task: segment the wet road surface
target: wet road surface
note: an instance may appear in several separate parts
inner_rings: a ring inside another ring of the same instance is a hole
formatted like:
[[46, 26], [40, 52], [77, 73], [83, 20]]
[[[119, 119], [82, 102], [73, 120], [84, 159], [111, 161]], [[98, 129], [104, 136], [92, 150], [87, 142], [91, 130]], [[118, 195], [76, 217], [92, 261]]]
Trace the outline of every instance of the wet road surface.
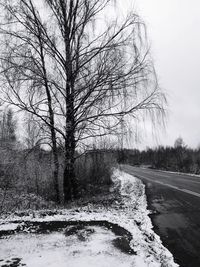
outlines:
[[149, 209], [153, 211], [151, 217], [154, 227], [155, 232], [159, 234], [164, 244], [172, 253], [176, 262], [182, 267], [200, 267], [200, 177], [164, 172], [125, 165], [123, 165], [123, 170], [141, 179], [146, 184], [146, 192], [148, 200]]

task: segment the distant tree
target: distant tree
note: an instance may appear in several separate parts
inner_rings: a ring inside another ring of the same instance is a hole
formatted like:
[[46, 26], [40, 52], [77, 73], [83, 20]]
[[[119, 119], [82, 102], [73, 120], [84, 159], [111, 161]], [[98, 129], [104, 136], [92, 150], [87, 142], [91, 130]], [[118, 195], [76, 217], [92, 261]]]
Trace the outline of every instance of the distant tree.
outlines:
[[3, 190], [3, 197], [0, 201], [2, 200], [1, 204], [0, 205], [0, 210], [2, 209], [7, 192], [8, 189], [13, 186], [15, 178], [14, 168], [16, 157], [15, 159], [16, 151], [15, 153], [16, 149], [17, 140], [16, 135], [17, 125], [17, 121], [14, 116], [12, 109], [3, 108], [1, 112], [0, 117], [0, 189]]
[[41, 142], [41, 138], [42, 130], [39, 124], [34, 119], [34, 117], [30, 112], [25, 119], [24, 124], [24, 137], [25, 145], [28, 149], [32, 149], [37, 146], [39, 146]]
[[182, 137], [178, 137], [175, 141], [174, 143], [174, 147], [177, 148], [181, 148], [185, 147], [185, 144]]
[[180, 171], [183, 169], [184, 165], [184, 158], [185, 150], [186, 146], [182, 138], [183, 137], [178, 137], [175, 141], [174, 145], [175, 151], [176, 160], [177, 166], [177, 170]]
[[7, 146], [12, 146], [16, 141], [16, 129], [17, 123], [15, 117], [14, 119], [14, 114], [11, 108], [7, 109], [9, 110], [5, 109], [3, 112], [0, 119], [0, 140], [1, 144], [7, 144]]

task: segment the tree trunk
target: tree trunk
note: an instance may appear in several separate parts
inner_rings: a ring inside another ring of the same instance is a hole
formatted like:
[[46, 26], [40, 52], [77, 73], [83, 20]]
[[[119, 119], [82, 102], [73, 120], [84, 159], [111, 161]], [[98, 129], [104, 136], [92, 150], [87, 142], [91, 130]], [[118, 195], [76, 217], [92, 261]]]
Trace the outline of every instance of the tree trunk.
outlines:
[[[73, 182], [75, 179], [75, 172], [73, 159], [68, 155], [66, 155], [65, 162], [64, 175], [63, 179], [64, 183], [64, 199], [65, 203], [73, 199], [74, 195], [74, 187]], [[67, 152], [66, 154], [68, 154]]]
[[54, 185], [56, 196], [56, 202], [60, 204], [59, 185], [58, 177], [59, 173], [59, 165], [57, 147], [56, 137], [55, 124], [54, 112], [53, 110], [52, 103], [51, 88], [49, 87], [47, 74], [45, 61], [44, 54], [43, 39], [42, 41], [41, 32], [39, 28], [38, 33], [39, 33], [38, 38], [40, 46], [40, 55], [41, 59], [44, 78], [44, 85], [45, 87], [48, 104], [49, 120], [50, 124], [49, 126], [51, 134], [52, 147], [53, 155], [54, 169], [53, 173]]
[[77, 183], [75, 171], [75, 139], [74, 132], [75, 134], [74, 124], [75, 126], [74, 118], [73, 99], [72, 95], [71, 97], [68, 97], [67, 105], [66, 124], [66, 128], [65, 149], [65, 160], [64, 175], [63, 179], [64, 197], [64, 201], [66, 202], [73, 199], [77, 197]]
[[64, 201], [66, 202], [73, 199], [77, 197], [77, 183], [75, 171], [75, 148], [73, 140], [70, 138], [74, 136], [70, 136], [66, 141], [65, 164], [64, 171], [64, 175], [63, 179], [64, 183], [63, 185], [64, 189]]
[[[56, 137], [56, 135], [55, 137], [53, 133], [52, 137], [53, 149], [52, 148], [53, 152], [53, 155], [54, 169], [53, 173], [54, 185], [56, 195], [55, 199], [58, 204], [60, 204], [60, 200], [59, 187], [59, 163], [57, 150]], [[53, 138], [54, 136], [55, 138], [55, 139]]]

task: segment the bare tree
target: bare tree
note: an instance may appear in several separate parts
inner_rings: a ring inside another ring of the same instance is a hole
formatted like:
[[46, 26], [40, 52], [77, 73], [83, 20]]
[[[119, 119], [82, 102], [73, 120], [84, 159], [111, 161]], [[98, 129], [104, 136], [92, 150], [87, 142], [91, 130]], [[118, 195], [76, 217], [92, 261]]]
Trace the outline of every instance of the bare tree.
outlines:
[[177, 148], [182, 148], [187, 146], [185, 144], [182, 137], [181, 136], [177, 138], [174, 143], [174, 147]]
[[0, 120], [0, 142], [3, 147], [3, 145], [8, 148], [12, 148], [16, 143], [16, 134], [17, 122], [15, 118], [14, 119], [14, 114], [12, 109], [7, 109], [5, 108], [1, 115]]
[[[112, 9], [112, 0], [44, 0], [39, 2], [35, 0], [21, 0], [9, 1], [2, 1], [1, 7], [4, 8], [5, 15], [2, 19], [0, 32], [4, 37], [1, 45], [2, 49], [1, 58], [4, 100], [17, 106], [21, 109], [37, 116], [50, 130], [55, 158], [55, 167], [58, 162], [56, 158], [58, 139], [62, 139], [64, 143], [65, 158], [64, 175], [64, 193], [66, 201], [77, 195], [77, 185], [74, 168], [76, 148], [86, 144], [98, 137], [115, 134], [120, 131], [122, 125], [128, 117], [137, 118], [147, 113], [151, 115], [153, 119], [164, 113], [163, 105], [165, 98], [158, 85], [152, 61], [149, 55], [149, 50], [146, 44], [145, 31], [145, 26], [137, 14], [130, 12], [127, 17], [122, 19], [118, 15], [111, 17], [110, 21], [102, 20], [106, 13]], [[45, 10], [40, 6], [44, 4]]]
[[30, 150], [40, 145], [42, 141], [42, 130], [38, 122], [36, 121], [35, 120], [33, 114], [29, 113], [28, 113], [24, 120], [24, 142], [26, 147]]

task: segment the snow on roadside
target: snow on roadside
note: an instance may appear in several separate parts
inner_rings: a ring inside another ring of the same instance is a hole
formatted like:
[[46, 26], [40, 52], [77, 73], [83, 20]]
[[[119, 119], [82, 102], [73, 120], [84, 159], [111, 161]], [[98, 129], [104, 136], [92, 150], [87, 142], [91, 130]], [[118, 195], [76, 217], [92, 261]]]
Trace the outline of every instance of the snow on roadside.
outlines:
[[200, 174], [188, 173], [176, 171], [165, 170], [159, 169], [152, 169], [148, 167], [142, 166], [141, 168], [148, 170], [150, 169], [150, 170], [162, 172], [167, 173], [175, 174], [179, 175], [183, 175], [195, 177], [199, 177], [200, 179]]
[[[175, 267], [179, 265], [174, 263], [173, 257], [171, 253], [163, 246], [159, 236], [152, 230], [153, 227], [150, 219], [148, 215], [150, 213], [147, 209], [147, 202], [145, 192], [145, 187], [141, 180], [126, 173], [118, 170], [114, 171], [114, 175], [121, 183], [121, 194], [123, 198], [125, 208], [124, 212], [128, 222], [130, 223], [123, 227], [130, 231], [133, 235], [132, 245], [138, 249], [138, 255], [145, 259], [147, 266]], [[137, 232], [137, 237], [133, 232], [134, 227], [136, 232]], [[136, 222], [137, 228], [133, 226], [133, 222]]]
[[16, 223], [4, 223], [6, 224], [1, 224], [0, 227], [0, 231], [11, 231], [9, 230], [13, 231], [11, 230], [17, 230], [18, 226], [18, 224]]
[[176, 174], [180, 175], [184, 175], [189, 176], [196, 177], [200, 178], [200, 175], [198, 174], [190, 173], [178, 172], [172, 171], [158, 170], [159, 171], [166, 173]]
[[[113, 178], [114, 184], [119, 190], [122, 199], [110, 207], [97, 206], [90, 204], [83, 207], [55, 211], [54, 215], [44, 215], [44, 211], [35, 211], [26, 216], [21, 217], [15, 216], [9, 218], [7, 222], [2, 218], [0, 221], [0, 231], [5, 229], [14, 228], [20, 225], [21, 221], [29, 220], [32, 221], [76, 221], [105, 220], [111, 223], [117, 224], [130, 232], [132, 235], [131, 245], [137, 255], [130, 255], [131, 258], [132, 256], [133, 266], [138, 267], [177, 267], [178, 265], [174, 263], [172, 254], [163, 246], [159, 236], [155, 234], [152, 229], [152, 225], [147, 208], [147, 203], [145, 193], [145, 188], [142, 181], [128, 174], [117, 169], [115, 169], [113, 173]], [[12, 220], [18, 221], [20, 222], [13, 224]]]

